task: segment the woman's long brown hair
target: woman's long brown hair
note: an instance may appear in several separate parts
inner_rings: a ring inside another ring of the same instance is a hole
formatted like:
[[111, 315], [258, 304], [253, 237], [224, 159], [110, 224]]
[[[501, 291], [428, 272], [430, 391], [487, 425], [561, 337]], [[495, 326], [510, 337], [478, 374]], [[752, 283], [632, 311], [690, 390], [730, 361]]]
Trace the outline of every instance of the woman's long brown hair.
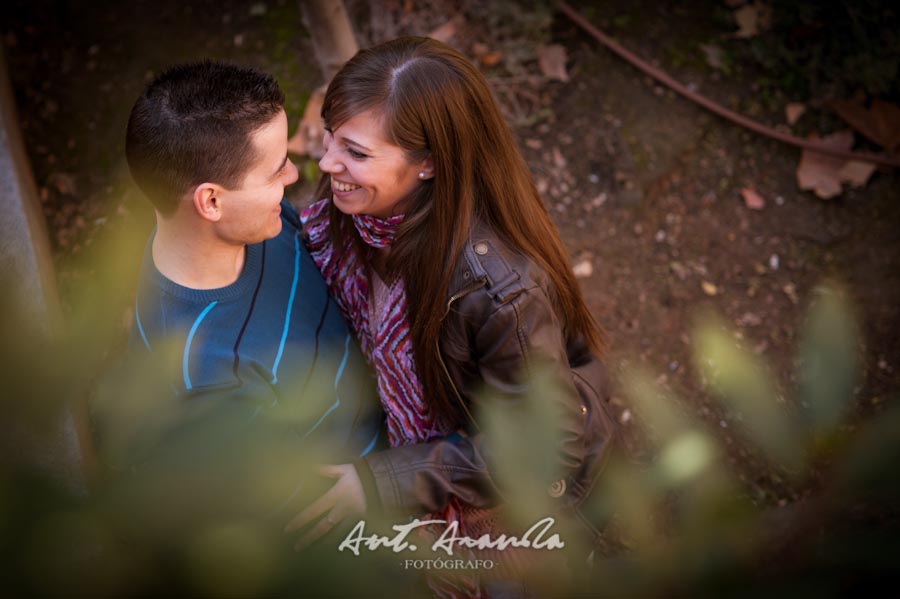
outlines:
[[[476, 219], [488, 223], [510, 247], [523, 253], [547, 273], [554, 287], [553, 303], [568, 339], [581, 335], [596, 353], [603, 345], [601, 330], [586, 307], [560, 237], [538, 194], [526, 164], [482, 74], [467, 58], [447, 45], [429, 38], [405, 37], [360, 51], [337, 73], [328, 88], [321, 113], [327, 126], [333, 130], [359, 113], [372, 109], [381, 116], [387, 139], [405, 150], [410, 163], [433, 157], [434, 179], [422, 182], [405, 203], [407, 215], [393, 243], [387, 263], [388, 275], [402, 277], [405, 286], [417, 373], [429, 405], [450, 424], [461, 424], [461, 410], [444, 382], [436, 353], [453, 270]], [[332, 203], [330, 210], [331, 234], [338, 252], [349, 237], [367, 268], [371, 254], [357, 235], [350, 216], [341, 213]], [[330, 196], [330, 177], [325, 174], [317, 197]]]

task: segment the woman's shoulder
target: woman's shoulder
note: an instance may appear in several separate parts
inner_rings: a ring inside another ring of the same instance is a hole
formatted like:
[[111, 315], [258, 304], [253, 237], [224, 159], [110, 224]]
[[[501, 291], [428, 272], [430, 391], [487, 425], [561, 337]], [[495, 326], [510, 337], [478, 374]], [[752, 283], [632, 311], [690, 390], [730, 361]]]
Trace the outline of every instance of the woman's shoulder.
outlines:
[[506, 278], [514, 278], [539, 283], [545, 279], [545, 274], [542, 268], [518, 246], [488, 223], [481, 221], [476, 221], [470, 233], [466, 249], [464, 253], [469, 262], [481, 267], [492, 281], [500, 281]]
[[539, 265], [486, 222], [475, 221], [466, 243], [455, 265], [451, 295], [463, 291], [468, 287], [480, 284], [480, 289], [488, 294], [495, 302], [504, 303], [519, 294], [542, 287], [546, 284], [547, 277]]

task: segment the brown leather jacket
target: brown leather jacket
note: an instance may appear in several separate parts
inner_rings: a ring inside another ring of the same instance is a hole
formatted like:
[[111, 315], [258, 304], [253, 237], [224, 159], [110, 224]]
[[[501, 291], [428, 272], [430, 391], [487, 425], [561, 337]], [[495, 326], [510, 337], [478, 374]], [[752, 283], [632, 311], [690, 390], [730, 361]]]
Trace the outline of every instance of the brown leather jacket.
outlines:
[[474, 404], [484, 389], [507, 402], [514, 411], [528, 389], [520, 377], [523, 364], [527, 370], [537, 358], [548, 360], [557, 368], [562, 391], [552, 398], [561, 408], [563, 432], [558, 464], [565, 477], [548, 485], [548, 494], [570, 507], [577, 506], [590, 493], [611, 447], [615, 432], [606, 404], [608, 389], [606, 369], [581, 340], [565, 340], [562, 326], [550, 302], [550, 282], [544, 273], [526, 257], [507, 248], [487, 226], [477, 226], [454, 269], [439, 351], [450, 391], [458, 397], [470, 418], [470, 435], [455, 435], [427, 443], [397, 447], [367, 455], [357, 465], [371, 505], [379, 503], [385, 511], [419, 514], [443, 510], [452, 494], [474, 507], [496, 506], [502, 493], [490, 473], [490, 444], [472, 417]]

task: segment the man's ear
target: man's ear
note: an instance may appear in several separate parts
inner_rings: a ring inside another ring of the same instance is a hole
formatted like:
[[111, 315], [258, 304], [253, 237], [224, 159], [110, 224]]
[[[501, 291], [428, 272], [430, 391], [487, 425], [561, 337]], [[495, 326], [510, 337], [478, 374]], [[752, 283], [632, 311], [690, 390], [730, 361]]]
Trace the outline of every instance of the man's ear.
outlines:
[[221, 201], [218, 194], [222, 191], [220, 187], [211, 183], [201, 183], [193, 190], [192, 199], [193, 205], [195, 210], [200, 217], [212, 222], [218, 222], [221, 217]]

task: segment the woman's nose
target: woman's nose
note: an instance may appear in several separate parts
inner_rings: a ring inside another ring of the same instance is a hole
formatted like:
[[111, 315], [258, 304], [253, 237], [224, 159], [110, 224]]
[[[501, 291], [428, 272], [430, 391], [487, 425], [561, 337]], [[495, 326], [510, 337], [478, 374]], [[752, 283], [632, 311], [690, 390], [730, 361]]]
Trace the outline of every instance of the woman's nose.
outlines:
[[344, 165], [334, 157], [334, 144], [329, 144], [326, 148], [325, 154], [318, 163], [320, 171], [331, 174], [340, 172], [344, 170]]

